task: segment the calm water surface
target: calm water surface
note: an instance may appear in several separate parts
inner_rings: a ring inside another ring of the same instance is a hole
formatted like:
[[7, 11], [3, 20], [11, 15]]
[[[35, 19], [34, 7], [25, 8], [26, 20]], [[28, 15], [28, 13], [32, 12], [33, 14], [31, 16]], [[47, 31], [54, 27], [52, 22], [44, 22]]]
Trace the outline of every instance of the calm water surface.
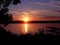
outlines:
[[43, 29], [46, 30], [47, 28], [45, 27], [53, 27], [60, 28], [60, 24], [56, 23], [57, 24], [29, 24], [25, 23], [27, 24], [9, 24], [6, 28], [5, 26], [6, 31], [10, 31], [11, 33], [20, 35], [21, 34], [25, 34], [29, 33], [34, 34], [40, 32], [38, 31]]

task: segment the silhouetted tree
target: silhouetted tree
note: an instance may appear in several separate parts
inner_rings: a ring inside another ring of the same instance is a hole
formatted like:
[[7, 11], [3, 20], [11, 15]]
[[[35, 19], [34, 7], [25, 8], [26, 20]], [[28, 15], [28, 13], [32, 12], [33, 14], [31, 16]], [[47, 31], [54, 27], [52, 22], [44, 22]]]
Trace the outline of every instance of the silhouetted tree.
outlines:
[[9, 11], [8, 7], [10, 4], [17, 5], [18, 3], [22, 3], [21, 2], [20, 0], [0, 0], [0, 21], [3, 25], [4, 23], [4, 26], [7, 26], [8, 25], [11, 20], [12, 22], [13, 17], [11, 13], [10, 15], [8, 12]]
[[17, 4], [22, 2], [19, 0], [0, 0], [0, 9], [2, 7], [3, 8], [8, 7], [11, 3], [15, 5], [17, 5]]
[[[8, 7], [10, 4], [17, 5], [19, 3], [21, 3], [20, 0], [0, 0], [0, 23], [4, 25], [5, 26], [7, 26], [8, 25], [10, 21], [12, 21], [13, 18], [11, 13], [10, 15], [8, 12], [9, 11]], [[0, 26], [0, 40], [3, 39], [8, 39], [9, 41], [10, 37], [13, 39], [15, 39], [13, 38], [17, 36], [13, 35], [9, 32], [5, 31], [5, 29], [4, 28]]]

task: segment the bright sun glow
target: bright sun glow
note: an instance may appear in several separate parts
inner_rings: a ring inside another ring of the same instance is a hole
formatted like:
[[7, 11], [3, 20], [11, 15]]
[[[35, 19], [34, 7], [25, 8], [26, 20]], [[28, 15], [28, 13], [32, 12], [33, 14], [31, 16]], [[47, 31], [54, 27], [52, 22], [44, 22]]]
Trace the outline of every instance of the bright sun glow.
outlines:
[[29, 20], [28, 16], [27, 18], [26, 16], [23, 20], [26, 22], [30, 21]]

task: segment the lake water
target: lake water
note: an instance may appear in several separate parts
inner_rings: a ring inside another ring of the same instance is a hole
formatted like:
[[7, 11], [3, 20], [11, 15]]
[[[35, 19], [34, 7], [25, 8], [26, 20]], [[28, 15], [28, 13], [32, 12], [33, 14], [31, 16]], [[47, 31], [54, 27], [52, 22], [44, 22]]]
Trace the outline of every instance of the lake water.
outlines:
[[6, 31], [9, 31], [13, 34], [17, 34], [17, 35], [30, 33], [33, 34], [40, 32], [38, 31], [43, 29], [46, 30], [48, 29], [45, 27], [53, 27], [60, 28], [60, 24], [56, 23], [52, 24], [54, 23], [51, 24], [47, 23], [48, 24], [44, 24], [40, 23], [42, 24], [38, 23], [40, 24], [9, 24], [9, 25], [5, 27]]

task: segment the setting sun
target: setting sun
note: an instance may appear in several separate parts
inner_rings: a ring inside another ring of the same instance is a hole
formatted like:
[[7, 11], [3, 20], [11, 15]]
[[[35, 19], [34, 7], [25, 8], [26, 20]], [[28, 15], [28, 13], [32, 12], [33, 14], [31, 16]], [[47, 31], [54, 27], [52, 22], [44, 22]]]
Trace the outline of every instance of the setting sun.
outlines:
[[28, 22], [29, 20], [28, 16], [27, 18], [26, 16], [23, 20], [23, 21]]

